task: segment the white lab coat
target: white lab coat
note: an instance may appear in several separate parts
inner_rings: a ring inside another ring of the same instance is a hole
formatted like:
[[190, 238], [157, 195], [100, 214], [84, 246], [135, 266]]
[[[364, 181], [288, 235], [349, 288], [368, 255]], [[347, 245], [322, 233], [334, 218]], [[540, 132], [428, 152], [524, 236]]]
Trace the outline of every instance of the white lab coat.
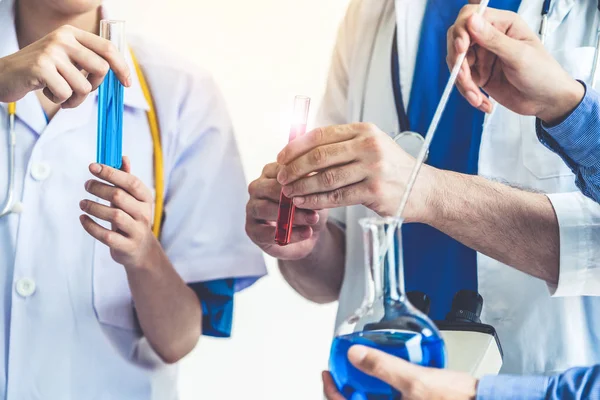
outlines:
[[[132, 298], [124, 268], [112, 260], [108, 248], [88, 235], [79, 224], [79, 200], [92, 197], [84, 190], [84, 183], [92, 177], [87, 168], [96, 156], [97, 93], [93, 93], [76, 109], [60, 110], [48, 125], [35, 94], [30, 93], [17, 103], [16, 197], [23, 205], [23, 213], [0, 218], [0, 399], [82, 400], [97, 399], [173, 400], [177, 398], [177, 366], [163, 364], [142, 336], [135, 319]], [[186, 282], [200, 282], [236, 277], [236, 289], [242, 289], [266, 273], [262, 254], [244, 233], [246, 184], [229, 117], [218, 89], [208, 73], [185, 63], [151, 43], [135, 40], [129, 42], [136, 54], [152, 93], [160, 125], [165, 174], [165, 218], [160, 241], [177, 271]], [[146, 112], [148, 107], [130, 57], [126, 52], [133, 83], [125, 92], [123, 153], [131, 158], [133, 172], [150, 188], [154, 188], [153, 149]], [[0, 4], [0, 58], [18, 51], [11, 0], [2, 0]], [[0, 112], [0, 193], [4, 194], [8, 184], [5, 164], [8, 156], [6, 104], [1, 104]]]
[[[553, 373], [577, 365], [600, 363], [600, 297], [581, 297], [600, 295], [600, 206], [578, 192], [574, 183], [574, 176], [561, 159], [538, 142], [532, 117], [521, 117], [498, 105], [493, 114], [486, 119], [480, 150], [479, 174], [548, 193], [557, 215], [560, 227], [560, 276], [558, 288], [549, 288], [545, 283], [478, 253], [479, 289], [484, 298], [483, 321], [496, 327], [504, 350], [504, 373]], [[422, 11], [409, 18], [394, 14], [394, 0], [354, 0], [341, 26], [319, 121], [320, 125], [339, 124], [360, 121], [374, 122], [387, 132], [398, 131], [398, 126], [391, 84], [389, 58], [394, 26], [397, 18], [399, 27], [412, 26], [412, 31], [399, 37], [400, 75], [412, 77], [411, 64], [402, 60], [416, 56], [413, 44], [420, 24], [415, 18], [422, 18]], [[588, 80], [591, 70], [598, 17], [596, 0], [555, 0], [550, 14], [547, 47], [569, 73], [578, 79]], [[347, 244], [346, 271], [340, 297], [337, 326], [361, 304], [364, 291], [362, 239], [357, 220], [371, 213], [361, 206], [335, 210], [331, 216], [345, 228]], [[534, 30], [539, 29], [542, 0], [523, 0], [519, 12]], [[407, 0], [397, 0], [396, 6], [406, 10]], [[426, 0], [413, 0], [410, 8], [420, 8], [414, 3]], [[403, 95], [407, 105], [407, 91], [404, 87]], [[407, 29], [399, 29], [400, 36]]]

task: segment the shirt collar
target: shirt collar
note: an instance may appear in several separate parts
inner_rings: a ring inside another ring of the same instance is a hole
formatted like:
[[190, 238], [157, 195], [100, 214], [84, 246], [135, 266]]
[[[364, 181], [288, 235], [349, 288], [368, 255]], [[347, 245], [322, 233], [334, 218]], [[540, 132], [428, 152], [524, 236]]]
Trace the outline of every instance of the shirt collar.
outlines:
[[[16, 33], [15, 25], [14, 0], [0, 0], [0, 39], [0, 57], [4, 57], [17, 52], [19, 48]], [[125, 58], [131, 73], [132, 85], [124, 90], [124, 102], [125, 106], [137, 109], [149, 110], [149, 105], [144, 96], [139, 78], [137, 75], [133, 61], [128, 47], [125, 53]], [[102, 18], [113, 18], [113, 15], [105, 4], [101, 11]], [[97, 97], [97, 91], [90, 95]], [[34, 94], [30, 93], [27, 97]]]

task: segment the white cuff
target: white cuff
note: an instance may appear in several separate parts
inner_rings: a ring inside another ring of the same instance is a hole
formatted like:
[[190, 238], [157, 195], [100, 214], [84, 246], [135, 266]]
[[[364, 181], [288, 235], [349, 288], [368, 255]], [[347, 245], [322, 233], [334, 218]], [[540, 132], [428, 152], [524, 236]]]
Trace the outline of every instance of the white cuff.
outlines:
[[556, 297], [573, 296], [600, 296], [600, 205], [596, 203], [579, 192], [547, 194], [553, 206], [559, 223], [560, 251], [559, 280], [557, 286], [548, 285], [551, 295]]

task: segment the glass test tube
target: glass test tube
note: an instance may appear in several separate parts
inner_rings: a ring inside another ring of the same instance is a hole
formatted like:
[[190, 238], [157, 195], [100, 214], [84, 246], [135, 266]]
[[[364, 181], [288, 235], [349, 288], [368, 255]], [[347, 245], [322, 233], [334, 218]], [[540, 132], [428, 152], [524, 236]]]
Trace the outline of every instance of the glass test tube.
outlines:
[[[291, 199], [285, 196], [282, 191], [280, 197], [280, 201], [275, 236], [275, 241], [279, 246], [284, 246], [290, 243], [292, 231], [295, 208]], [[310, 105], [310, 98], [303, 96], [296, 96], [294, 102], [294, 107], [292, 121], [289, 137], [289, 142], [293, 141], [295, 138], [305, 134]]]
[[[97, 162], [103, 164], [119, 169], [121, 168], [122, 160], [122, 139], [123, 123], [124, 101], [124, 88], [112, 70], [109, 71], [99, 88], [98, 101]], [[100, 25], [100, 36], [112, 42], [123, 55], [125, 51], [125, 21], [101, 20]]]

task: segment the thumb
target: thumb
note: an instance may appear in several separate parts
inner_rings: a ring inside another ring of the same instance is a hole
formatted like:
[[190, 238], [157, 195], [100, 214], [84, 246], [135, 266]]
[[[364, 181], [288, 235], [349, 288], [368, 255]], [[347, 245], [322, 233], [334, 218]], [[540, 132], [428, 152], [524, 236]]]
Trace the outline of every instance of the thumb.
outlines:
[[401, 392], [406, 392], [413, 382], [417, 377], [418, 367], [399, 358], [387, 354], [378, 350], [363, 346], [357, 345], [351, 347], [348, 353], [348, 358], [354, 366], [363, 372], [379, 379], [389, 384]]
[[510, 63], [516, 61], [516, 54], [522, 45], [519, 41], [511, 38], [499, 30], [482, 16], [478, 14], [473, 14], [466, 25], [468, 29], [473, 41], [482, 47], [493, 53], [506, 62]]

